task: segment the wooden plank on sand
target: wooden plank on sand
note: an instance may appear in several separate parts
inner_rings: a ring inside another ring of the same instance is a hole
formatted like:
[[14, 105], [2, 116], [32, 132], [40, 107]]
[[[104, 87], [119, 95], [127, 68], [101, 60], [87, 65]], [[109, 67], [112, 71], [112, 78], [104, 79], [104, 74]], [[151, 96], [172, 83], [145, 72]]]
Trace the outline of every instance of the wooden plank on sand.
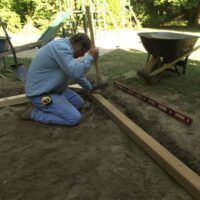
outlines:
[[21, 104], [25, 103], [29, 101], [25, 94], [20, 94], [22, 95], [18, 95], [9, 97], [1, 98], [0, 101], [0, 108], [2, 108], [8, 106]]
[[126, 132], [140, 147], [154, 159], [157, 161], [160, 166], [164, 169], [186, 190], [197, 200], [200, 200], [200, 177], [172, 154], [164, 147], [149, 135], [132, 121], [107, 100], [99, 94], [92, 94], [88, 93], [88, 96], [102, 108], [120, 128]]
[[[29, 101], [29, 100], [26, 96], [25, 94], [21, 94], [21, 95], [12, 96], [3, 98], [0, 99], [0, 108], [2, 108], [8, 106], [17, 105], [25, 103]], [[83, 88], [78, 84], [72, 84], [74, 85], [69, 85], [69, 88], [74, 89], [80, 90]]]

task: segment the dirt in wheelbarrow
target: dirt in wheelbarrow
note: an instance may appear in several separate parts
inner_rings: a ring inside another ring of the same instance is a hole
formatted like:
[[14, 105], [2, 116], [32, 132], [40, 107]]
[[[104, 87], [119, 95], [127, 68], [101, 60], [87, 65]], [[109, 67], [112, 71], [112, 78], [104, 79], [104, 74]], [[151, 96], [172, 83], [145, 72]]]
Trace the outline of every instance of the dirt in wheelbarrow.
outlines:
[[[93, 103], [93, 113], [89, 116], [77, 126], [73, 127], [64, 127], [60, 126], [46, 125], [30, 121], [24, 121], [19, 119], [19, 113], [24, 109], [24, 105], [4, 108], [0, 109], [0, 200], [21, 200], [23, 199], [44, 200], [135, 200], [139, 199], [146, 200], [189, 200], [193, 198], [140, 148], [97, 106]], [[197, 167], [198, 157], [196, 143], [194, 140], [188, 141], [195, 136], [188, 130], [188, 134], [180, 134], [181, 128], [177, 124], [177, 129], [169, 130], [158, 121], [156, 121], [152, 114], [145, 116], [139, 109], [135, 107], [134, 102], [122, 94], [117, 92], [112, 87], [108, 87], [104, 94], [108, 98], [131, 118], [135, 121], [162, 143], [170, 148], [176, 154], [185, 155], [181, 158], [192, 168], [198, 171]], [[16, 85], [15, 91], [12, 90], [13, 84], [7, 81], [7, 84], [1, 84], [3, 79], [0, 79], [0, 86], [4, 85], [4, 91], [6, 96], [10, 96], [21, 93], [23, 89], [22, 85]], [[128, 100], [128, 108], [125, 104], [124, 97]], [[176, 138], [171, 136], [176, 134]]]

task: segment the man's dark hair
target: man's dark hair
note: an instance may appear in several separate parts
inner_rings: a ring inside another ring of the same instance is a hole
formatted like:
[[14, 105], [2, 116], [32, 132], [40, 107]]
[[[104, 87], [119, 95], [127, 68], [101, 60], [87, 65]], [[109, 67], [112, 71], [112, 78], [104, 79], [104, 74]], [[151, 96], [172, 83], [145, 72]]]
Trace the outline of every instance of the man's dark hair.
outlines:
[[89, 37], [87, 37], [89, 36], [83, 33], [77, 33], [70, 37], [70, 41], [73, 43], [77, 43], [81, 44], [82, 51], [83, 50], [89, 50], [91, 47], [91, 41]]

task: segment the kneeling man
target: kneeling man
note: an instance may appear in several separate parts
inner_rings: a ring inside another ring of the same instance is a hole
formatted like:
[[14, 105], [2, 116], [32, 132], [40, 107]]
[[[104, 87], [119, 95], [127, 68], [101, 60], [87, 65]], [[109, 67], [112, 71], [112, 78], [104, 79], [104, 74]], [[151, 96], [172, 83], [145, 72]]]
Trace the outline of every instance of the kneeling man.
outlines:
[[[79, 123], [81, 119], [81, 115], [79, 109], [84, 105], [84, 101], [81, 96], [72, 90], [67, 88], [67, 86], [70, 80], [77, 82], [85, 89], [90, 91], [93, 89], [91, 84], [84, 75], [90, 68], [92, 63], [98, 58], [98, 49], [91, 49], [91, 41], [87, 35], [82, 33], [78, 33], [69, 38], [64, 38], [53, 41], [50, 42], [40, 49], [32, 62], [27, 75], [25, 89], [25, 93], [30, 100], [32, 105], [25, 110], [23, 114], [23, 118], [28, 119], [47, 124], [53, 124], [73, 126]], [[77, 60], [77, 58], [84, 56], [83, 60]], [[84, 54], [89, 51], [88, 55]]]

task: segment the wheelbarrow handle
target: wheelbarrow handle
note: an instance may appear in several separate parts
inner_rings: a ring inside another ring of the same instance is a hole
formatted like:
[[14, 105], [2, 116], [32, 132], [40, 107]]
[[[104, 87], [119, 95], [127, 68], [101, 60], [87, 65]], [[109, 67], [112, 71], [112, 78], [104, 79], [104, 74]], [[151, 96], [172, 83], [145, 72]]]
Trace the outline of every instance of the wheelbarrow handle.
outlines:
[[190, 55], [192, 53], [200, 48], [200, 45], [198, 45], [198, 46], [194, 48], [194, 49], [180, 57], [173, 61], [169, 63], [164, 64], [163, 66], [154, 71], [149, 74], [149, 76], [154, 76], [158, 75], [158, 74], [166, 69], [170, 68], [171, 66], [175, 64], [181, 59], [185, 57]]

